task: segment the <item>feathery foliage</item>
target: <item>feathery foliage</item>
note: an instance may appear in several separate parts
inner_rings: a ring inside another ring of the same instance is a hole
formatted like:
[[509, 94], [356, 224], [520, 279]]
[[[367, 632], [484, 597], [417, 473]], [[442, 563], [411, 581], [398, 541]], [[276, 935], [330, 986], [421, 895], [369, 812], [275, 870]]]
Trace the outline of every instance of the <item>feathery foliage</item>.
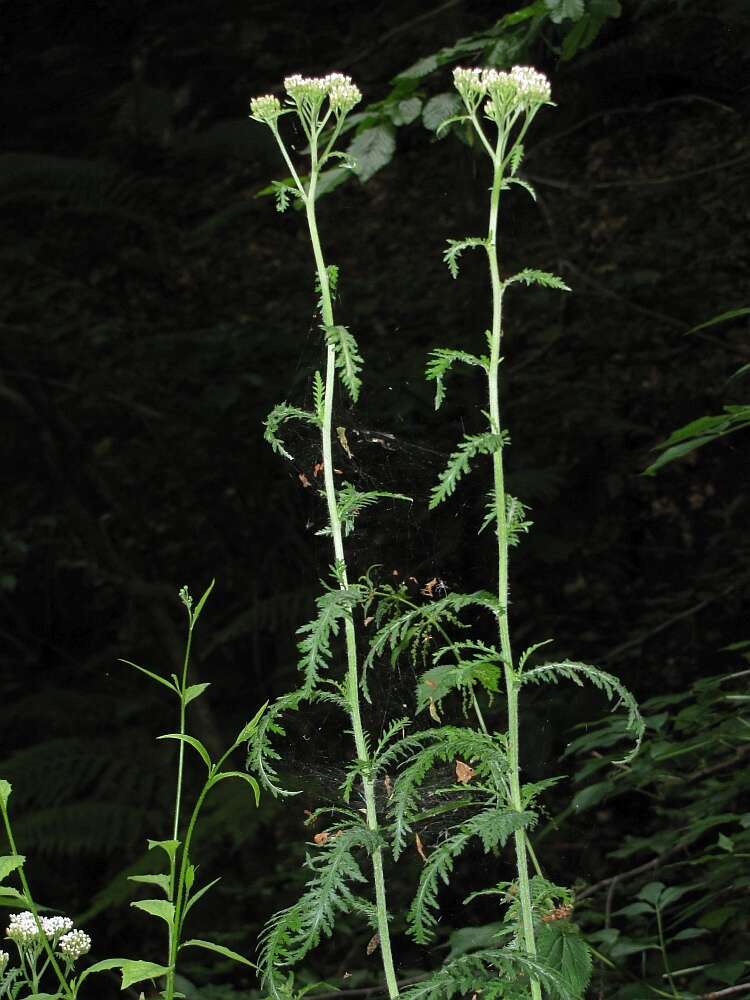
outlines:
[[510, 436], [505, 430], [498, 434], [490, 433], [485, 433], [473, 435], [466, 435], [456, 450], [450, 456], [446, 468], [439, 476], [437, 485], [433, 489], [428, 509], [433, 509], [448, 498], [455, 490], [460, 479], [471, 471], [470, 461], [480, 454], [491, 455], [510, 443]]

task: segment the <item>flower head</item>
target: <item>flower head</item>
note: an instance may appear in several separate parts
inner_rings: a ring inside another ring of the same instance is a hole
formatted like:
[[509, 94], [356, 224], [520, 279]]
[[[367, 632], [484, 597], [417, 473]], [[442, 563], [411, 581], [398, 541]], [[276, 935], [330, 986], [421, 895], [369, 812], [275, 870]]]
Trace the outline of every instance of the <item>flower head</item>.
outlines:
[[73, 922], [69, 917], [61, 916], [55, 916], [50, 918], [44, 917], [41, 918], [42, 927], [47, 938], [51, 940], [60, 935], [72, 930], [73, 926]]
[[491, 68], [457, 68], [453, 70], [454, 85], [469, 108], [473, 110], [485, 95], [488, 99], [485, 105], [485, 111], [488, 116], [499, 123], [508, 113], [515, 110], [536, 111], [540, 105], [549, 102], [551, 93], [549, 81], [543, 74], [530, 67], [514, 66], [509, 72], [502, 71]]
[[38, 940], [39, 936], [39, 928], [33, 913], [29, 911], [22, 912], [10, 915], [10, 921], [6, 931], [6, 937], [21, 947], [27, 946]]
[[340, 73], [331, 73], [324, 77], [305, 77], [295, 74], [285, 79], [284, 86], [291, 102], [298, 106], [303, 102], [318, 108], [327, 96], [332, 110], [338, 115], [344, 115], [361, 100], [361, 93], [350, 77]]
[[4, 951], [0, 950], [0, 974], [3, 973], [9, 961], [10, 957], [9, 953]]
[[278, 99], [272, 95], [265, 95], [251, 99], [250, 105], [251, 109], [250, 117], [264, 124], [273, 125], [282, 113], [282, 108]]
[[61, 956], [71, 962], [76, 960], [90, 951], [91, 947], [91, 939], [89, 935], [80, 930], [74, 929], [63, 935], [59, 940], [57, 945], [57, 949]]

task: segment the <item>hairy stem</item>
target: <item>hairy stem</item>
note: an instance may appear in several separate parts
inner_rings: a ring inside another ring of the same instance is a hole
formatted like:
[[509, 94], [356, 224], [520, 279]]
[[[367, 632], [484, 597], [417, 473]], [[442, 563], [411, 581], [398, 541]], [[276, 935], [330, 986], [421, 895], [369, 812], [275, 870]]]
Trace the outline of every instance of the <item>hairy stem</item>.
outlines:
[[[335, 348], [329, 343], [327, 350], [323, 422], [321, 431], [323, 460], [324, 486], [333, 543], [334, 554], [341, 590], [348, 589], [347, 568], [334, 480], [332, 448], [333, 405], [335, 382]], [[373, 831], [379, 830], [373, 778], [368, 773], [367, 764], [369, 757], [361, 716], [359, 694], [359, 672], [355, 630], [351, 615], [347, 615], [345, 622], [345, 634], [347, 658], [347, 680], [346, 693], [357, 758], [364, 763], [363, 787], [368, 828]], [[377, 911], [377, 922], [383, 968], [390, 1000], [396, 1000], [399, 994], [391, 948], [383, 867], [382, 849], [378, 846], [372, 853], [373, 876]], [[317, 229], [315, 210], [315, 194], [318, 172], [315, 142], [311, 147], [312, 163], [309, 189], [305, 198], [307, 219], [321, 294], [323, 324], [332, 327], [334, 320], [330, 287]]]
[[[522, 811], [520, 783], [519, 752], [518, 685], [513, 665], [508, 612], [508, 556], [509, 544], [502, 448], [498, 447], [492, 454], [498, 564], [498, 621], [500, 645], [504, 663], [508, 721], [508, 747], [510, 776], [510, 797], [512, 808]], [[503, 287], [500, 277], [498, 243], [498, 228], [500, 193], [502, 188], [506, 133], [500, 129], [493, 159], [493, 181], [491, 193], [487, 248], [492, 294], [492, 321], [488, 375], [489, 413], [492, 434], [501, 434], [499, 382], [500, 349], [502, 334], [502, 311]], [[527, 846], [525, 831], [521, 829], [514, 832], [518, 879], [524, 939], [527, 951], [532, 958], [536, 955], [536, 949], [528, 871]], [[541, 989], [538, 979], [531, 978], [532, 1000], [541, 1000]]]

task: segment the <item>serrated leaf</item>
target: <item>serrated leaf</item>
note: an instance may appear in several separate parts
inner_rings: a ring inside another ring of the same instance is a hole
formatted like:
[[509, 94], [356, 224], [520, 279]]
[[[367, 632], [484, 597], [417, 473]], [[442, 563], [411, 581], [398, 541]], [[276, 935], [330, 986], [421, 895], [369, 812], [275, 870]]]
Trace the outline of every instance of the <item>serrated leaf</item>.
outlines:
[[165, 895], [169, 896], [171, 887], [169, 875], [163, 874], [145, 874], [143, 875], [132, 875], [128, 876], [128, 880], [139, 883], [152, 884], [156, 885], [164, 891]]
[[325, 385], [320, 371], [316, 370], [313, 377], [313, 396], [315, 411], [318, 421], [322, 426], [324, 413], [325, 391]]
[[372, 176], [390, 162], [394, 154], [396, 146], [393, 125], [382, 123], [369, 128], [361, 132], [354, 138], [347, 151], [356, 162], [355, 172], [363, 183], [367, 182]]
[[171, 926], [174, 920], [174, 915], [175, 911], [173, 903], [167, 900], [138, 900], [130, 903], [131, 907], [139, 909], [164, 921]]
[[274, 407], [264, 422], [264, 438], [271, 446], [274, 452], [281, 455], [291, 461], [294, 457], [287, 451], [279, 433], [279, 429], [287, 420], [294, 419], [313, 424], [317, 426], [319, 422], [317, 415], [283, 402]]
[[[9, 874], [23, 865], [25, 861], [25, 856], [14, 854], [12, 855], [0, 856], [0, 882], [2, 882]], [[4, 887], [3, 892], [7, 891]]]
[[566, 291], [571, 291], [570, 287], [559, 277], [548, 272], [527, 268], [506, 279], [503, 283], [506, 287], [514, 283], [521, 282], [529, 286], [533, 284], [537, 284], [541, 286]]
[[391, 117], [394, 123], [399, 126], [410, 124], [418, 118], [422, 109], [422, 100], [416, 97], [412, 97], [401, 101], [390, 111]]
[[187, 947], [198, 947], [210, 951], [248, 966], [255, 970], [259, 969], [257, 965], [245, 957], [234, 951], [222, 945], [200, 939], [191, 939], [184, 942], [180, 945], [180, 950]]
[[436, 385], [435, 398], [435, 410], [439, 409], [445, 397], [444, 378], [457, 361], [468, 365], [481, 367], [484, 371], [488, 370], [488, 359], [484, 357], [481, 358], [467, 352], [442, 348], [437, 348], [430, 353], [425, 375], [427, 381], [435, 381]]
[[580, 997], [584, 995], [592, 974], [592, 963], [590, 951], [586, 943], [577, 931], [566, 924], [555, 923], [547, 923], [540, 929], [537, 939], [537, 956], [546, 966], [557, 971], [567, 986], [571, 996]]
[[435, 95], [426, 103], [422, 111], [422, 122], [425, 128], [433, 132], [437, 132], [447, 119], [455, 117], [462, 107], [461, 98], [454, 91]]
[[455, 490], [459, 480], [471, 471], [470, 461], [479, 454], [492, 454], [508, 443], [508, 437], [506, 433], [496, 434], [486, 433], [472, 436], [466, 436], [455, 451], [450, 456], [446, 468], [440, 475], [438, 481], [431, 494], [429, 509], [432, 510], [449, 497]]
[[347, 327], [340, 325], [322, 325], [326, 341], [335, 350], [335, 364], [342, 382], [347, 389], [353, 402], [357, 401], [361, 386], [361, 381], [359, 374], [362, 368], [363, 362], [358, 350], [356, 340]]
[[520, 178], [512, 176], [505, 179], [503, 187], [508, 188], [514, 184], [519, 186], [526, 190], [535, 202], [537, 199], [536, 191], [531, 184]]
[[487, 239], [479, 237], [472, 237], [459, 240], [447, 239], [448, 247], [444, 252], [443, 258], [448, 267], [452, 277], [456, 279], [459, 272], [458, 258], [464, 249], [472, 249], [480, 246], [484, 247], [488, 246]]

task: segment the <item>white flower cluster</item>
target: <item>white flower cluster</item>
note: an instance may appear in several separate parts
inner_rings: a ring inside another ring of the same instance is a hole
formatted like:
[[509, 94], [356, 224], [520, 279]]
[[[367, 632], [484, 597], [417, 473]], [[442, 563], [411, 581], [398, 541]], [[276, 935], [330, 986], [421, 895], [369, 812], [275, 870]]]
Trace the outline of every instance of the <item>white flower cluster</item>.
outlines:
[[[39, 917], [42, 932], [54, 945], [63, 958], [73, 961], [91, 949], [91, 938], [84, 932], [74, 929], [72, 920], [67, 916]], [[25, 911], [11, 915], [9, 924], [6, 930], [6, 938], [12, 941], [21, 949], [40, 942], [39, 926], [33, 912]], [[5, 955], [5, 963], [7, 964], [8, 957], [5, 952], [0, 952], [0, 956]], [[0, 971], [2, 971], [2, 958], [0, 957]]]
[[311, 77], [304, 77], [295, 73], [284, 80], [284, 86], [291, 101], [297, 104], [305, 100], [320, 104], [327, 95], [334, 111], [340, 114], [345, 114], [361, 100], [361, 93], [359, 89], [352, 81], [350, 77], [340, 73], [331, 73], [324, 77], [317, 78]]
[[475, 107], [485, 95], [489, 98], [485, 110], [493, 118], [515, 108], [526, 110], [534, 110], [539, 106], [550, 101], [551, 93], [550, 84], [545, 75], [530, 67], [514, 66], [509, 72], [487, 69], [457, 67], [453, 73], [455, 87], [467, 105]]
[[3, 973], [9, 961], [10, 957], [9, 953], [4, 951], [0, 950], [0, 974]]
[[59, 940], [57, 946], [57, 950], [63, 958], [71, 962], [76, 960], [90, 951], [91, 947], [91, 939], [89, 935], [79, 929], [74, 929], [63, 935]]
[[282, 108], [278, 99], [272, 95], [265, 95], [251, 99], [250, 103], [251, 109], [250, 117], [264, 124], [273, 124], [282, 113]]

